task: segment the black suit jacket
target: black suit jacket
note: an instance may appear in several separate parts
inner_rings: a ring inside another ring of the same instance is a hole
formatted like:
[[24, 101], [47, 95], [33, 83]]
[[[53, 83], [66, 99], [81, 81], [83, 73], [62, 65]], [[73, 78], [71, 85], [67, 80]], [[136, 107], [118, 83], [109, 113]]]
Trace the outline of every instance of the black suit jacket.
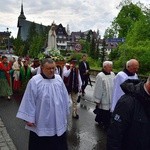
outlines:
[[79, 69], [81, 77], [82, 79], [83, 77], [83, 76], [88, 75], [84, 73], [86, 73], [86, 70], [90, 70], [89, 64], [90, 63], [86, 62], [85, 61], [87, 68], [85, 66], [83, 61], [82, 60], [79, 64]]

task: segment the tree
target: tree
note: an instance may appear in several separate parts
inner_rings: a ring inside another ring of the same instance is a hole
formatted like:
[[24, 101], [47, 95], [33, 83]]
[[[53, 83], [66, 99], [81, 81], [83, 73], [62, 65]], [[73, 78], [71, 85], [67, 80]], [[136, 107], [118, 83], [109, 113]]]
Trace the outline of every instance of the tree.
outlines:
[[119, 44], [117, 49], [113, 50], [110, 55], [110, 57], [114, 62], [114, 67], [116, 67], [116, 69], [121, 69], [124, 65], [126, 61], [132, 58], [139, 60], [140, 64], [140, 66], [139, 73], [146, 74], [150, 73], [150, 66], [149, 68], [150, 60], [150, 33], [148, 32], [150, 29], [150, 9], [146, 7], [140, 3], [134, 4], [130, 2], [132, 1], [127, 1], [125, 0], [120, 6], [122, 7], [118, 15], [114, 20], [112, 23], [111, 27], [106, 30], [105, 33], [105, 37], [112, 37], [110, 38], [117, 37], [123, 37], [125, 38], [125, 42], [121, 44]]
[[41, 52], [43, 45], [42, 37], [38, 35], [36, 36], [34, 36], [31, 44], [29, 48], [29, 56], [33, 57], [33, 58], [37, 57], [40, 52]]
[[95, 58], [95, 53], [96, 45], [94, 35], [92, 35], [92, 38], [90, 44], [90, 52], [89, 53], [92, 58]]
[[102, 47], [100, 51], [100, 54], [101, 64], [105, 61], [106, 53], [106, 42], [104, 38], [102, 42]]
[[24, 43], [20, 37], [16, 37], [18, 38], [14, 39], [13, 44], [14, 49], [14, 53], [19, 56], [23, 56], [24, 54]]
[[82, 50], [82, 53], [87, 53], [88, 54], [90, 48], [89, 44], [86, 40], [80, 39], [79, 42], [81, 44], [82, 48], [81, 52]]
[[133, 45], [135, 45], [133, 46], [138, 45], [139, 42], [142, 41], [143, 41], [144, 44], [146, 41], [146, 40], [150, 40], [150, 32], [147, 31], [150, 31], [150, 17], [147, 13], [147, 15], [143, 15], [140, 20], [135, 23], [132, 29], [128, 34], [126, 40], [127, 40], [127, 44]]
[[25, 42], [25, 56], [27, 54], [30, 46], [32, 42], [34, 37], [38, 35], [36, 28], [36, 25], [33, 21], [28, 31], [28, 36], [26, 41]]
[[120, 3], [120, 7], [122, 7], [118, 15], [114, 20], [109, 28], [106, 29], [104, 36], [106, 38], [120, 37], [122, 38], [124, 37], [125, 39], [128, 33], [133, 27], [137, 20], [138, 21], [139, 21], [143, 15], [143, 13], [140, 7], [135, 4], [134, 4], [129, 0], [125, 0]]
[[115, 19], [112, 24], [114, 25], [112, 26], [116, 28], [115, 29], [118, 33], [118, 37], [126, 37], [128, 33], [132, 28], [136, 22], [137, 20], [138, 22], [143, 15], [141, 8], [139, 8], [136, 4], [130, 3], [131, 4], [125, 5], [123, 6], [118, 15]]
[[109, 27], [105, 30], [104, 37], [105, 39], [110, 38], [114, 38], [116, 35], [116, 33], [113, 27]]

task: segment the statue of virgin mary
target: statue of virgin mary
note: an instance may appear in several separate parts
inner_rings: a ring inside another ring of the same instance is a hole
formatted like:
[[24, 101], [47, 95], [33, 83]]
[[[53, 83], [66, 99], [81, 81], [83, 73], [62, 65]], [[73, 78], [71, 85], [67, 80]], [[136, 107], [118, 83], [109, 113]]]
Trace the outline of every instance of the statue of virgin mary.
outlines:
[[47, 55], [49, 51], [53, 50], [57, 50], [56, 38], [57, 36], [56, 37], [55, 27], [55, 23], [53, 22], [49, 31], [48, 36], [48, 47], [47, 47], [45, 52]]

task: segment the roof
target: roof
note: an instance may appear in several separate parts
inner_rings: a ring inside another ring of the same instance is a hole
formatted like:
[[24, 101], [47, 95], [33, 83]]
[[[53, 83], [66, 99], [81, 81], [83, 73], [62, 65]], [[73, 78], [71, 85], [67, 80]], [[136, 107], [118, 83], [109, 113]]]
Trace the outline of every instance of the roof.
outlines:
[[[18, 25], [19, 29], [18, 32], [18, 36], [20, 36], [24, 42], [26, 40], [28, 36], [28, 32], [30, 28], [30, 27], [34, 22], [29, 21], [24, 19], [19, 19], [18, 17]], [[36, 29], [39, 33], [40, 30], [42, 25], [43, 30], [44, 29], [48, 27], [41, 24], [35, 23]]]
[[7, 32], [3, 31], [5, 32], [0, 32], [0, 36], [10, 36], [10, 32]]

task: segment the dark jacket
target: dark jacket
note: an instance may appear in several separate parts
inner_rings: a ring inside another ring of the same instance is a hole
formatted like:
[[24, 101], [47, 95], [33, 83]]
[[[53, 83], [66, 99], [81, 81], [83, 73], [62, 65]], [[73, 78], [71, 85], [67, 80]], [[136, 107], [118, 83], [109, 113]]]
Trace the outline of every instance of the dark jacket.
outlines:
[[138, 80], [134, 80], [134, 82], [131, 82], [131, 80], [126, 80], [121, 86], [122, 90], [126, 93], [120, 99], [117, 104], [112, 116], [112, 120], [110, 128], [108, 131], [107, 136], [107, 150], [150, 150], [150, 95], [148, 95], [144, 89], [144, 82], [139, 82]]
[[86, 70], [90, 70], [90, 68], [88, 62], [84, 62], [86, 63], [86, 68], [83, 61], [82, 60], [79, 64], [79, 67], [81, 78], [85, 78], [84, 77], [89, 75], [90, 74], [86, 74]]

